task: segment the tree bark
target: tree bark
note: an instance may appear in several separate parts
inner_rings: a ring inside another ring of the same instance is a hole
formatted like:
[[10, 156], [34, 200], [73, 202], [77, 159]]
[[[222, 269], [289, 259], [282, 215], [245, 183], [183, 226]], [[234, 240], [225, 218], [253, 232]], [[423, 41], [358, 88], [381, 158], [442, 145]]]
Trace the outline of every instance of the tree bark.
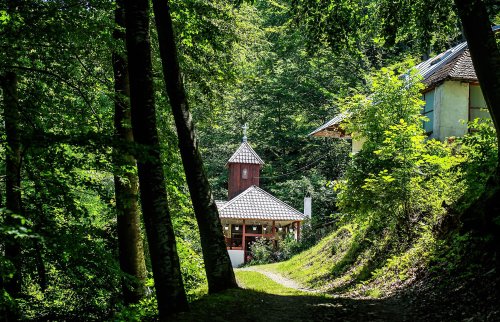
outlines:
[[169, 212], [164, 174], [160, 156], [160, 147], [156, 124], [156, 117], [153, 86], [153, 81], [149, 32], [149, 0], [125, 0], [126, 24], [126, 40], [130, 81], [130, 91], [133, 133], [135, 140], [145, 151], [137, 156], [138, 169], [142, 210], [146, 228], [159, 312], [161, 320], [167, 320], [170, 314], [187, 309], [187, 302], [182, 279], [179, 260], [176, 248], [174, 233]]
[[[497, 45], [492, 27], [484, 2], [480, 0], [454, 0], [459, 15], [474, 67], [487, 105], [497, 133], [499, 160], [500, 161], [500, 50]], [[466, 211], [463, 217], [465, 229], [478, 231], [481, 235], [489, 235], [493, 237], [491, 243], [492, 249], [496, 254], [496, 272], [500, 275], [500, 226], [497, 220], [500, 213], [500, 162], [499, 162], [493, 175], [488, 182], [485, 193]]]
[[167, 0], [153, 0], [153, 5], [165, 83], [177, 129], [180, 151], [200, 234], [206, 273], [209, 286], [209, 292], [213, 293], [237, 286], [234, 274], [226, 247], [218, 212], [204, 168], [196, 137], [193, 121], [189, 108], [180, 70], [169, 4]]
[[[16, 226], [19, 222], [13, 215], [19, 215], [22, 213], [21, 192], [20, 188], [21, 184], [20, 174], [21, 166], [21, 149], [19, 127], [20, 117], [17, 89], [17, 74], [10, 71], [5, 73], [1, 82], [3, 91], [4, 101], [4, 115], [6, 139], [7, 144], [6, 153], [6, 200], [7, 216], [5, 222], [6, 226]], [[13, 278], [3, 284], [11, 296], [15, 297], [21, 292], [21, 244], [14, 238], [10, 236], [5, 239], [5, 257], [13, 263], [15, 270]]]
[[[121, 53], [113, 52], [113, 61], [115, 96], [115, 111], [114, 118], [116, 146], [113, 150], [113, 157], [115, 168], [114, 180], [117, 216], [117, 228], [118, 236], [120, 269], [127, 275], [122, 280], [123, 297], [126, 304], [138, 303], [145, 295], [145, 280], [147, 275], [145, 262], [143, 242], [140, 225], [140, 218], [138, 206], [138, 180], [136, 172], [136, 163], [135, 158], [122, 148], [125, 143], [132, 144], [134, 140], [131, 125], [131, 114], [129, 100], [130, 92], [127, 61]], [[125, 28], [125, 19], [123, 7], [123, 0], [117, 0], [115, 14], [115, 22], [120, 28]], [[115, 40], [125, 43], [125, 33], [117, 27], [113, 34]]]
[[487, 105], [497, 133], [498, 143], [500, 147], [500, 51], [497, 45], [486, 8], [482, 0], [454, 0], [456, 5], [470, 53], [475, 71], [477, 76]]

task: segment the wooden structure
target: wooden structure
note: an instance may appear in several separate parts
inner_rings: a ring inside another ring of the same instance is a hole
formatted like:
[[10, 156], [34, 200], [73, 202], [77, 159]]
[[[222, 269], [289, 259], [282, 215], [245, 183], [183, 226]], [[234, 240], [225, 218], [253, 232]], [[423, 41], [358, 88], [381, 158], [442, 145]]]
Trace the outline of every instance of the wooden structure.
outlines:
[[231, 199], [248, 188], [254, 185], [259, 186], [260, 169], [264, 163], [262, 160], [244, 138], [244, 141], [230, 159], [228, 160], [227, 165], [229, 171], [228, 190], [228, 198]]
[[274, 241], [292, 233], [295, 238], [299, 240], [301, 223], [305, 218], [304, 214], [268, 193], [259, 187], [260, 169], [264, 163], [244, 137], [243, 142], [227, 163], [229, 171], [228, 194], [228, 201], [216, 201], [224, 232], [227, 248], [234, 267], [239, 266], [248, 260], [252, 243], [258, 238], [266, 238]]

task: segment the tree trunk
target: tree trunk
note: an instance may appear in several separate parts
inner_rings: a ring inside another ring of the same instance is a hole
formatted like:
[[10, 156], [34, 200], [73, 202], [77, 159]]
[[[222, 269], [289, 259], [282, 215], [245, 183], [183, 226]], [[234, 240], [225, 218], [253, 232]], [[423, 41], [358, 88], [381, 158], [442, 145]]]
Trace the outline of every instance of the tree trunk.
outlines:
[[[7, 226], [13, 226], [19, 223], [12, 215], [20, 215], [22, 210], [20, 185], [21, 185], [20, 175], [21, 161], [21, 149], [19, 128], [19, 121], [20, 117], [17, 92], [17, 75], [13, 72], [7, 72], [2, 79], [2, 86], [4, 98], [4, 116], [7, 146], [6, 151], [6, 207], [8, 212], [5, 222]], [[21, 247], [19, 242], [11, 236], [5, 239], [5, 257], [14, 264], [15, 272], [13, 278], [3, 284], [11, 296], [15, 297], [21, 292]]]
[[160, 156], [160, 147], [156, 124], [156, 117], [153, 86], [153, 81], [149, 32], [149, 0], [125, 0], [126, 24], [126, 40], [130, 81], [130, 91], [133, 135], [136, 142], [140, 145], [141, 151], [137, 158], [142, 210], [146, 228], [159, 312], [161, 320], [166, 320], [170, 314], [187, 309], [187, 302], [182, 279], [179, 260], [176, 248], [174, 233], [169, 212], [164, 174]]
[[[134, 141], [131, 125], [131, 114], [129, 101], [130, 93], [128, 71], [126, 60], [122, 54], [115, 52], [113, 56], [114, 81], [115, 89], [115, 114], [114, 118], [116, 146], [113, 152], [113, 157], [115, 168], [115, 173], [114, 177], [116, 202], [120, 268], [127, 276], [122, 279], [123, 298], [126, 304], [138, 303], [145, 295], [145, 280], [147, 275], [145, 262], [143, 241], [141, 233], [138, 205], [138, 179], [136, 173], [136, 160], [122, 147], [126, 144], [132, 145]], [[125, 28], [125, 19], [122, 0], [118, 0], [115, 12], [115, 21], [118, 27]], [[117, 28], [113, 34], [115, 40], [125, 43], [125, 35], [123, 31]]]
[[209, 292], [213, 293], [230, 288], [237, 287], [236, 281], [227, 250], [218, 212], [204, 168], [195, 133], [194, 126], [189, 108], [180, 70], [172, 22], [168, 0], [153, 0], [153, 5], [164, 75], [165, 83], [176, 125], [181, 155], [200, 234], [206, 273], [209, 286]]
[[500, 147], [500, 51], [497, 45], [485, 5], [482, 0], [454, 0], [456, 5], [471, 56], [474, 67], [486, 102], [497, 133], [498, 142]]
[[[454, 0], [459, 15], [474, 67], [487, 105], [496, 130], [499, 147], [498, 151], [500, 160], [500, 51], [497, 45], [485, 5], [482, 0]], [[500, 274], [500, 226], [497, 219], [500, 213], [500, 161], [494, 174], [488, 183], [484, 194], [464, 214], [464, 225], [469, 229], [475, 230], [482, 234], [488, 234], [493, 236], [491, 244], [496, 254], [497, 274]]]
[[35, 240], [33, 243], [35, 254], [35, 260], [39, 283], [42, 292], [45, 292], [47, 288], [47, 279], [46, 268], [45, 264], [43, 260], [42, 252], [43, 250], [41, 242], [39, 240]]

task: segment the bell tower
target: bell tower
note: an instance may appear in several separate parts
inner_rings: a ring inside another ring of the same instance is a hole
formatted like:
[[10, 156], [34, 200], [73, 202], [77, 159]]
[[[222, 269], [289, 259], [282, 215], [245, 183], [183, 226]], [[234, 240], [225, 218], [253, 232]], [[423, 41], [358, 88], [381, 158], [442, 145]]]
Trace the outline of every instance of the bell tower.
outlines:
[[228, 188], [228, 200], [233, 198], [245, 190], [253, 185], [259, 186], [260, 170], [264, 163], [262, 159], [257, 154], [248, 143], [246, 135], [247, 125], [243, 126], [244, 132], [243, 141], [240, 146], [228, 161], [226, 165], [229, 171]]

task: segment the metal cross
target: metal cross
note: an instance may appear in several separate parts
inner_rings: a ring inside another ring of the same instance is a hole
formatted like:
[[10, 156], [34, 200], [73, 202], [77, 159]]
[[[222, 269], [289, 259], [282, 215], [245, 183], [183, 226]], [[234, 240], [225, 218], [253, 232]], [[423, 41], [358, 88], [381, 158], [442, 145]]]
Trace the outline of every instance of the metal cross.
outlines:
[[243, 127], [242, 125], [243, 133], [243, 142], [247, 142], [247, 133], [248, 125], [246, 122]]

